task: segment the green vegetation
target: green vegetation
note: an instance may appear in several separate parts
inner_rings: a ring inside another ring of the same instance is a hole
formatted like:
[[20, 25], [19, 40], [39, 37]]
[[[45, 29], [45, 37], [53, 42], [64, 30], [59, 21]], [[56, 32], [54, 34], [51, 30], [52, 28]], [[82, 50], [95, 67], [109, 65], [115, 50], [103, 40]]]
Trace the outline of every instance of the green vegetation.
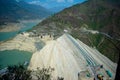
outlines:
[[[54, 70], [55, 69], [50, 67], [48, 68], [41, 68], [43, 69], [37, 68], [38, 69], [34, 71], [32, 70], [28, 70], [26, 66], [22, 65], [15, 65], [13, 66], [8, 66], [8, 68], [6, 69], [8, 69], [5, 74], [0, 74], [0, 80], [35, 80], [33, 79], [40, 80], [52, 80], [53, 79], [52, 74], [52, 73]], [[56, 80], [64, 80], [64, 78], [57, 77], [59, 78]]]
[[16, 66], [8, 66], [8, 68], [6, 69], [8, 69], [6, 73], [7, 74], [1, 74], [0, 76], [0, 80], [13, 80], [11, 79], [18, 80], [31, 80], [32, 78], [30, 74], [31, 74], [31, 71], [26, 69], [23, 65], [17, 65], [19, 66], [14, 65]]
[[54, 70], [55, 69], [50, 67], [48, 68], [41, 68], [43, 69], [37, 68], [36, 72], [35, 70], [34, 73], [35, 71], [34, 76], [38, 77], [37, 78], [37, 80], [51, 80], [52, 79], [52, 75], [51, 75]]

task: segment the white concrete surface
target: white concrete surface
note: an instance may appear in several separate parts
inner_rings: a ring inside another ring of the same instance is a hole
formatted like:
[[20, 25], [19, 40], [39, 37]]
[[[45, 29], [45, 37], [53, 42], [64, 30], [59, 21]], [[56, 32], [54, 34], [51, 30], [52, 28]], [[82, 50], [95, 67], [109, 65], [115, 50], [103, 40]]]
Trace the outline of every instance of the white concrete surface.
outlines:
[[114, 78], [116, 67], [117, 65], [111, 61], [106, 57], [104, 56], [95, 49], [91, 48], [80, 41], [75, 39], [71, 36], [67, 34], [65, 34], [56, 40], [54, 40], [47, 42], [46, 46], [42, 49], [33, 54], [30, 64], [28, 69], [31, 69], [36, 70], [38, 68], [36, 67], [44, 68], [48, 68], [49, 66], [55, 69], [55, 70], [52, 75], [56, 80], [58, 76], [60, 77], [64, 77], [64, 80], [78, 80], [78, 74], [79, 72], [87, 70], [87, 65], [95, 66], [103, 64], [104, 68], [111, 71], [113, 75], [113, 79]]

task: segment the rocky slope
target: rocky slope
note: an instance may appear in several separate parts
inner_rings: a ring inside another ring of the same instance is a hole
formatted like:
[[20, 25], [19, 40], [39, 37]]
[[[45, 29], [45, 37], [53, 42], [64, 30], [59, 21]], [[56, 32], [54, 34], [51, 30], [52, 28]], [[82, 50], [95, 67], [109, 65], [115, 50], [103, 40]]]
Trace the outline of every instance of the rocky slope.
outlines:
[[18, 50], [31, 52], [35, 52], [41, 49], [45, 44], [45, 42], [44, 42], [40, 39], [35, 37], [31, 37], [27, 36], [29, 35], [29, 33], [26, 33], [22, 34], [18, 34], [17, 36], [10, 40], [6, 41], [4, 41], [0, 42], [0, 51], [9, 50]]

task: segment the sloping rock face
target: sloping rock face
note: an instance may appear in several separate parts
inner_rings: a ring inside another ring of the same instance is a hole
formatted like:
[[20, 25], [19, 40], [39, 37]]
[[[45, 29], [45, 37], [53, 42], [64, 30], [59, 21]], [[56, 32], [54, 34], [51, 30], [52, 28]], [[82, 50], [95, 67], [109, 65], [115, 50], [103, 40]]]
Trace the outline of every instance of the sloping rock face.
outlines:
[[60, 37], [56, 40], [55, 40], [48, 42], [46, 46], [42, 49], [33, 54], [29, 67], [29, 69], [35, 70], [39, 67], [40, 68], [46, 68], [51, 67], [55, 69], [55, 70], [52, 74], [55, 79], [57, 80], [57, 77], [63, 77], [64, 79], [65, 80], [78, 80], [78, 73], [84, 71], [86, 71], [88, 69], [88, 65], [91, 66], [95, 66], [100, 65], [102, 64], [106, 70], [110, 70], [113, 75], [113, 79], [114, 78], [116, 70], [116, 67], [117, 65], [104, 56], [95, 49], [89, 47], [80, 41], [75, 39], [71, 36], [67, 34], [64, 34], [64, 35]]
[[28, 51], [33, 53], [42, 48], [45, 44], [45, 42], [44, 42], [39, 38], [31, 37], [27, 36], [30, 35], [27, 33], [25, 33], [29, 35], [27, 35], [19, 34], [15, 37], [14, 38], [7, 41], [4, 41], [0, 42], [0, 51], [9, 50], [15, 50]]

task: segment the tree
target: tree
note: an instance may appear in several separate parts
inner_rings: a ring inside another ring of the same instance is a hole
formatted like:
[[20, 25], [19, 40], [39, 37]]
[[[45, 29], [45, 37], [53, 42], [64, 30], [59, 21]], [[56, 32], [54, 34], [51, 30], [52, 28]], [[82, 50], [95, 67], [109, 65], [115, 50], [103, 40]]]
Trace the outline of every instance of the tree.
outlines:
[[[33, 70], [28, 70], [26, 66], [22, 65], [17, 65], [19, 66], [15, 65], [13, 66], [8, 66], [7, 70], [5, 74], [1, 74], [0, 76], [0, 80], [34, 80], [35, 77], [35, 80], [52, 80], [53, 79], [52, 75], [51, 75], [54, 70], [55, 69], [50, 67], [48, 68], [41, 68], [43, 69], [37, 68], [37, 70], [31, 71]], [[57, 77], [59, 78], [56, 80], [64, 80], [64, 78]]]
[[36, 80], [51, 80], [52, 79], [52, 75], [51, 74], [54, 70], [55, 69], [50, 67], [48, 68], [41, 68], [43, 69], [37, 68], [37, 70], [35, 71], [33, 71], [32, 75], [38, 79]]
[[19, 66], [13, 65], [15, 66], [8, 66], [7, 70], [5, 74], [1, 75], [0, 80], [31, 80], [32, 76], [31, 78], [31, 71], [26, 69], [23, 65], [17, 65]]

